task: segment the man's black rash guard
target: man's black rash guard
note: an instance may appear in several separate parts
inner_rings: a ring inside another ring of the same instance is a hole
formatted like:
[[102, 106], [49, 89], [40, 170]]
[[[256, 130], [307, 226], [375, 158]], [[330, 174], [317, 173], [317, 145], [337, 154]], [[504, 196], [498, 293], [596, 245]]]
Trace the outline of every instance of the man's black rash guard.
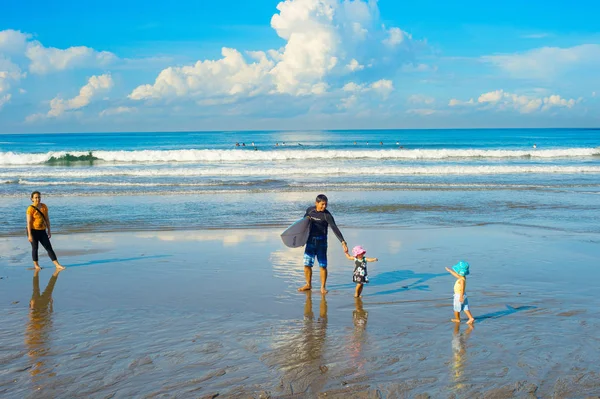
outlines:
[[326, 237], [328, 232], [328, 226], [332, 226], [331, 227], [334, 233], [341, 243], [345, 241], [341, 232], [337, 226], [331, 213], [327, 210], [320, 212], [316, 211], [316, 207], [313, 206], [308, 208], [304, 216], [305, 217], [309, 216], [311, 220], [311, 224], [309, 237]]

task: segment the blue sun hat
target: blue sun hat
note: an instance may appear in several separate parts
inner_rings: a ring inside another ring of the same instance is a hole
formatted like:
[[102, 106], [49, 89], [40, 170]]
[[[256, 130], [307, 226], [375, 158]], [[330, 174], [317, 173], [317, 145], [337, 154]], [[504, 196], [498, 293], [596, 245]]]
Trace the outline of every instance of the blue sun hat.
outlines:
[[452, 267], [452, 268], [458, 275], [463, 276], [469, 275], [469, 265], [467, 262], [463, 261], [459, 261], [459, 262]]

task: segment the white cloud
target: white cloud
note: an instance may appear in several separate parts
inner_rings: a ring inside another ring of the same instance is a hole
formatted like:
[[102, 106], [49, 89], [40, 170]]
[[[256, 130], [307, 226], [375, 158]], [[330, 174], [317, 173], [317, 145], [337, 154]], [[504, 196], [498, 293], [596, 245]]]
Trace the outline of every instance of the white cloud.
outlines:
[[353, 72], [362, 70], [366, 67], [365, 66], [360, 64], [356, 59], [352, 59], [346, 66], [346, 68]]
[[120, 107], [110, 108], [106, 109], [100, 112], [99, 115], [101, 117], [125, 114], [137, 112], [137, 108], [133, 107], [118, 106]]
[[435, 98], [428, 96], [420, 94], [414, 94], [410, 96], [409, 96], [407, 100], [409, 104], [425, 104], [429, 105], [434, 103], [435, 102]]
[[393, 81], [383, 79], [369, 84], [358, 84], [354, 82], [350, 82], [343, 86], [342, 91], [347, 93], [351, 93], [350, 95], [340, 100], [340, 104], [338, 105], [338, 109], [346, 109], [350, 108], [358, 103], [360, 95], [371, 92], [376, 94], [381, 100], [386, 100], [391, 92], [394, 90]]
[[44, 47], [40, 42], [35, 41], [28, 44], [25, 54], [27, 58], [31, 61], [29, 68], [30, 72], [38, 74], [45, 74], [53, 72], [76, 68], [95, 67], [103, 67], [117, 60], [117, 57], [112, 53], [105, 51], [99, 52], [91, 48], [83, 46], [71, 47], [66, 49], [50, 48]]
[[10, 29], [6, 30], [0, 31], [0, 52], [9, 54], [14, 53], [22, 53], [26, 46], [27, 41], [31, 36], [31, 35]]
[[38, 74], [43, 74], [77, 68], [93, 68], [104, 67], [117, 61], [118, 59], [113, 53], [105, 51], [97, 51], [91, 48], [83, 46], [70, 47], [65, 49], [61, 49], [50, 47], [44, 47], [38, 40], [31, 40], [32, 35], [11, 29], [0, 31], [0, 58], [10, 56], [24, 69], [28, 68], [31, 73]]
[[409, 34], [396, 27], [392, 27], [387, 31], [389, 36], [385, 39], [383, 41], [384, 44], [391, 47], [394, 47], [402, 43], [406, 40], [412, 39], [412, 36]]
[[343, 86], [342, 90], [348, 92], [359, 92], [364, 91], [366, 90], [366, 86], [363, 84], [359, 84], [352, 82], [350, 82]]
[[385, 97], [386, 97], [394, 90], [393, 83], [391, 80], [382, 79], [382, 80], [377, 81], [372, 84], [371, 87], [373, 90], [381, 94]]
[[463, 101], [456, 99], [451, 99], [448, 104], [450, 107], [455, 106], [474, 105], [475, 103], [472, 97], [471, 99], [467, 101]]
[[560, 96], [555, 94], [543, 97], [543, 96], [520, 95], [503, 91], [501, 90], [484, 93], [479, 96], [476, 103], [471, 99], [468, 101], [462, 101], [455, 99], [451, 99], [448, 106], [477, 105], [482, 109], [494, 109], [503, 110], [512, 109], [522, 113], [529, 113], [546, 111], [552, 108], [560, 107], [565, 108], [573, 108], [579, 102], [583, 100], [581, 98], [577, 100], [573, 99], [565, 99]]
[[4, 105], [9, 102], [12, 96], [12, 94], [8, 93], [10, 94], [1, 95], [1, 92], [0, 95], [0, 111]]
[[198, 61], [194, 66], [170, 67], [161, 72], [153, 85], [143, 85], [138, 87], [128, 96], [132, 99], [137, 100], [156, 98], [172, 98], [186, 96], [195, 96], [202, 97], [232, 95], [243, 95], [251, 96], [267, 92], [271, 89], [269, 72], [274, 64], [263, 52], [254, 52], [250, 55], [260, 61], [248, 64], [239, 51], [233, 49], [223, 48], [222, 52], [223, 58], [216, 61]]
[[542, 79], [553, 78], [571, 69], [584, 67], [596, 68], [600, 67], [600, 44], [584, 44], [568, 48], [548, 47], [539, 48], [518, 54], [483, 56], [482, 60], [497, 66], [515, 77], [524, 78]]
[[11, 90], [14, 85], [18, 84], [20, 80], [23, 75], [19, 67], [7, 59], [3, 58], [0, 54], [0, 109], [9, 102], [12, 97]]
[[[379, 21], [379, 14], [376, 2], [371, 0], [284, 0], [277, 5], [278, 12], [271, 18], [271, 26], [280, 38], [285, 39], [285, 45], [280, 49], [245, 53], [250, 60], [246, 59], [239, 50], [223, 49], [221, 59], [200, 61], [190, 66], [166, 68], [159, 74], [154, 83], [139, 86], [130, 93], [129, 98], [136, 100], [162, 99], [167, 100], [178, 98], [200, 100], [227, 96], [246, 97], [283, 94], [295, 96], [319, 95], [336, 86], [342, 76], [380, 63], [402, 65], [393, 58], [398, 56], [393, 48], [412, 39], [409, 35], [397, 28], [384, 29]], [[389, 92], [389, 88], [382, 86], [376, 89]]]
[[[78, 95], [71, 99], [65, 100], [58, 97], [55, 98], [50, 101], [50, 109], [46, 115], [48, 117], [58, 117], [62, 115], [67, 111], [79, 109], [86, 106], [96, 97], [112, 88], [113, 82], [110, 74], [105, 74], [103, 75], [90, 77], [87, 84], [81, 88]], [[29, 116], [28, 121], [34, 121], [39, 119], [39, 114]]]

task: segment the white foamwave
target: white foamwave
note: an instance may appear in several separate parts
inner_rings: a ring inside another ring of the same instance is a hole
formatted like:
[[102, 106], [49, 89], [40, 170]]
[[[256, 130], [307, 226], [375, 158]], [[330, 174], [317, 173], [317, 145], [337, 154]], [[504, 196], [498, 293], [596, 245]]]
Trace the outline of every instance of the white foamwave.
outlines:
[[[151, 150], [129, 151], [92, 151], [93, 156], [105, 162], [120, 163], [209, 162], [244, 162], [279, 161], [294, 160], [371, 159], [426, 160], [484, 158], [521, 158], [525, 157], [546, 159], [600, 156], [600, 148], [567, 148], [563, 149], [529, 150], [514, 150], [496, 149], [492, 150], [474, 149], [405, 149], [383, 150], [320, 150], [306, 149], [259, 151], [245, 150]], [[89, 155], [88, 151], [28, 153], [0, 152], [0, 165], [30, 165], [47, 163], [51, 158], [60, 159], [68, 154], [76, 157]]]
[[[98, 181], [94, 182], [84, 181], [31, 181], [20, 179], [17, 182], [22, 185], [49, 186], [86, 186], [117, 187], [210, 187], [227, 185], [232, 186], [239, 186], [252, 185], [252, 182], [211, 182], [189, 183], [157, 183], [149, 182], [145, 183], [133, 182], [107, 182]], [[5, 181], [8, 182], [16, 182], [14, 181]]]
[[[36, 179], [47, 178], [92, 178], [114, 176], [145, 177], [149, 178], [166, 177], [199, 177], [214, 178], [247, 176], [268, 178], [275, 176], [308, 176], [315, 175], [315, 168], [307, 168], [275, 167], [261, 168], [247, 168], [239, 167], [211, 168], [106, 168], [94, 167], [92, 168], [45, 168], [34, 170], [27, 170], [4, 172], [0, 172], [0, 178], [25, 179], [32, 178]], [[596, 174], [600, 173], [600, 166], [583, 165], [573, 166], [541, 165], [484, 165], [474, 166], [452, 165], [434, 165], [430, 166], [393, 166], [383, 167], [379, 166], [365, 167], [323, 167], [318, 169], [318, 175], [325, 176], [344, 176], [353, 175], [357, 176], [414, 175], [490, 175], [513, 174], [572, 174], [589, 173]]]

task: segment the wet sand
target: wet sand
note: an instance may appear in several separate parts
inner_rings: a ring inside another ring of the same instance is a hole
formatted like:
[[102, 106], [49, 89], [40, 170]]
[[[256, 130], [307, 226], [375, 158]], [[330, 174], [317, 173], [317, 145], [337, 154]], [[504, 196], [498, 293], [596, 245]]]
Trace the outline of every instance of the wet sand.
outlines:
[[[166, 397], [380, 398], [428, 397], [485, 398], [580, 398], [600, 396], [600, 367], [596, 358], [600, 345], [600, 301], [597, 291], [600, 236], [490, 225], [465, 228], [392, 230], [343, 229], [350, 246], [361, 244], [380, 262], [369, 265], [370, 283], [365, 287], [362, 299], [353, 299], [352, 262], [345, 259], [338, 242], [330, 236], [329, 294], [296, 292], [302, 281], [302, 250], [283, 248], [276, 229], [79, 234], [52, 237], [55, 250], [68, 269], [56, 276], [49, 260], [40, 252], [43, 269], [35, 279], [29, 258], [30, 246], [23, 237], [2, 239], [0, 263], [0, 396], [4, 398], [79, 397], [85, 398]], [[453, 278], [443, 270], [462, 258], [472, 265], [467, 287], [471, 309], [477, 320], [474, 327], [451, 323]]]

